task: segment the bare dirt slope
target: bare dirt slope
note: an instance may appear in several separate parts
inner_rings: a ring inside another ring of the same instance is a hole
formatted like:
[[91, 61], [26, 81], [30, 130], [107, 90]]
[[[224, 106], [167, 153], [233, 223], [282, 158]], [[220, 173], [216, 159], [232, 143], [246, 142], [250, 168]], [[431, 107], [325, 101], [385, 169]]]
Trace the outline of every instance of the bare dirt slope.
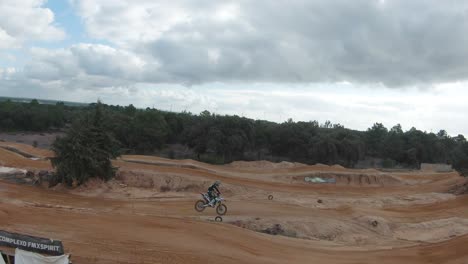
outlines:
[[[75, 263], [386, 263], [468, 263], [468, 196], [457, 196], [446, 192], [464, 180], [456, 173], [436, 173], [426, 172], [384, 173], [373, 170], [351, 170], [336, 166], [292, 164], [244, 163], [216, 166], [190, 161], [176, 161], [144, 156], [125, 156], [113, 163], [119, 168], [117, 179], [106, 183], [91, 181], [85, 186], [72, 190], [59, 186], [52, 189], [14, 184], [0, 179], [0, 229], [62, 240]], [[199, 214], [192, 208], [199, 195], [214, 179], [221, 179], [223, 194], [227, 200], [228, 212], [222, 224], [214, 222], [215, 211], [211, 208]], [[48, 160], [33, 160], [0, 147], [0, 166], [34, 170], [52, 169]], [[304, 181], [304, 177], [320, 177], [336, 177], [337, 184], [314, 184]], [[16, 143], [15, 148], [38, 155], [42, 152]], [[269, 232], [274, 228], [280, 229], [277, 236], [257, 231]], [[44, 156], [51, 154], [43, 151]]]

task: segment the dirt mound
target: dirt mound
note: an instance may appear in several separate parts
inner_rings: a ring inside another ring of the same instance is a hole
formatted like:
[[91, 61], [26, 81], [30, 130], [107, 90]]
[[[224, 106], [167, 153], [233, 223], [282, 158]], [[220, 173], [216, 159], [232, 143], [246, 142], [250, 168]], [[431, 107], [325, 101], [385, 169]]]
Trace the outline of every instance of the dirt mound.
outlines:
[[450, 239], [459, 236], [463, 235], [468, 234], [468, 219], [457, 218], [443, 219], [418, 223], [402, 224], [395, 230], [395, 234], [398, 239], [402, 239], [411, 241], [424, 242], [438, 242]]
[[392, 235], [392, 231], [391, 226], [388, 220], [382, 217], [374, 216], [363, 216], [356, 219], [360, 224], [363, 227], [371, 230], [380, 236], [387, 237], [393, 236]]
[[463, 184], [459, 184], [450, 189], [449, 192], [450, 193], [457, 195], [461, 195], [468, 194], [468, 177]]
[[335, 177], [337, 184], [355, 185], [384, 186], [389, 186], [400, 185], [403, 183], [391, 176], [387, 175], [380, 175], [358, 174], [336, 174]]
[[[320, 163], [317, 163], [308, 167], [314, 170], [324, 171], [343, 172], [352, 170], [353, 169], [346, 168], [343, 166], [338, 164], [332, 165], [328, 165]], [[375, 170], [353, 170], [367, 173], [376, 173], [379, 171]]]
[[332, 165], [331, 168], [340, 169], [341, 170], [346, 168], [340, 165]]
[[287, 168], [291, 168], [298, 167], [307, 166], [307, 165], [300, 163], [296, 163], [284, 161], [277, 163], [263, 160], [261, 161], [235, 161], [224, 166], [229, 167], [243, 169], [247, 168], [250, 169], [268, 169]]
[[336, 245], [348, 245], [373, 246], [379, 244], [392, 243], [396, 244], [392, 227], [389, 221], [381, 217], [375, 216], [366, 216], [344, 220], [314, 216], [305, 221], [301, 221], [292, 217], [288, 220], [276, 220], [259, 218], [236, 220], [229, 223], [239, 227], [266, 234], [284, 236], [335, 244]]
[[30, 158], [35, 157], [43, 159], [45, 158], [54, 156], [54, 153], [48, 149], [36, 148], [30, 145], [18, 143], [8, 142], [0, 142], [0, 147], [4, 148], [11, 151], [15, 152], [25, 157]]
[[[277, 223], [272, 224], [268, 223], [263, 223], [259, 222], [260, 218], [256, 218], [255, 220], [237, 220], [229, 223], [231, 224], [239, 227], [244, 228], [258, 232], [277, 236], [275, 235], [284, 236], [298, 238], [298, 235], [296, 231], [283, 227], [281, 224]], [[302, 237], [305, 238], [307, 237]]]
[[[102, 197], [114, 199], [125, 199], [129, 198], [144, 199], [149, 199], [157, 197], [162, 198], [167, 197], [171, 198], [176, 197], [192, 197], [196, 194], [198, 198], [199, 193], [204, 193], [213, 181], [188, 175], [176, 175], [169, 173], [147, 171], [119, 170], [116, 175], [116, 178], [106, 182], [99, 179], [93, 178], [77, 188], [71, 189], [60, 184], [50, 189], [57, 191], [63, 191], [83, 196], [92, 197]], [[253, 189], [242, 186], [222, 183], [222, 192], [224, 196], [238, 195], [242, 195], [247, 192], [254, 193]]]
[[327, 170], [331, 168], [331, 166], [320, 163], [317, 163], [311, 166], [316, 169], [322, 169]]
[[0, 175], [5, 174], [26, 174], [27, 171], [25, 170], [15, 168], [5, 167], [0, 166]]
[[10, 151], [3, 148], [0, 148], [0, 166], [11, 167], [34, 170], [37, 169], [41, 170], [44, 169], [51, 169], [51, 165], [49, 161], [41, 160], [32, 160], [24, 157], [16, 153]]
[[307, 221], [299, 221], [293, 218], [285, 221], [283, 220], [262, 219], [258, 218], [252, 219], [235, 220], [229, 223], [236, 226], [267, 234], [285, 236], [310, 240], [317, 240], [342, 245], [352, 245], [369, 246], [381, 244], [390, 244], [401, 245], [402, 241], [406, 241], [410, 243], [419, 242], [439, 242], [468, 234], [468, 219], [455, 217], [447, 219], [442, 219], [417, 223], [396, 223], [379, 216], [363, 216], [350, 219], [336, 219], [319, 217], [314, 216]]
[[148, 172], [143, 172], [127, 171], [123, 170], [118, 172], [116, 176], [116, 179], [121, 181], [122, 183], [132, 187], [147, 188], [151, 188], [162, 189], [166, 191], [173, 190], [178, 191], [187, 189], [191, 186], [198, 186], [196, 189], [202, 188], [203, 182], [193, 180], [189, 180], [185, 177], [179, 176], [175, 176], [163, 173], [159, 174]]
[[36, 184], [40, 181], [39, 180], [38, 176], [32, 171], [28, 171], [26, 170], [0, 166], [0, 179], [20, 184]]
[[[211, 180], [199, 177], [194, 177], [190, 175], [176, 174], [159, 172], [147, 171], [119, 170], [116, 176], [116, 180], [122, 184], [129, 187], [149, 189], [158, 192], [182, 192], [195, 193], [206, 192], [207, 188], [214, 182]], [[241, 193], [245, 193], [246, 187], [239, 186], [226, 183], [222, 183], [222, 194], [228, 196], [234, 193], [238, 194]]]
[[297, 176], [293, 177], [294, 180], [300, 182], [305, 182], [311, 184], [315, 184], [320, 183], [341, 185], [362, 186], [395, 186], [404, 184], [403, 182], [396, 178], [390, 175], [382, 174], [344, 173], [319, 172], [317, 173], [312, 173], [306, 176]]

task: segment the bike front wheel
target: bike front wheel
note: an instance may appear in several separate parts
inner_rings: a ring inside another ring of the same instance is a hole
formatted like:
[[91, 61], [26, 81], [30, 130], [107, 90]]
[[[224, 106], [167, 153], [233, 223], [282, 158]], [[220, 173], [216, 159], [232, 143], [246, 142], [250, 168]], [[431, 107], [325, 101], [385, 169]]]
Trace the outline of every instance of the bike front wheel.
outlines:
[[219, 215], [225, 215], [227, 211], [227, 206], [223, 204], [219, 204], [216, 209], [216, 211], [218, 214]]

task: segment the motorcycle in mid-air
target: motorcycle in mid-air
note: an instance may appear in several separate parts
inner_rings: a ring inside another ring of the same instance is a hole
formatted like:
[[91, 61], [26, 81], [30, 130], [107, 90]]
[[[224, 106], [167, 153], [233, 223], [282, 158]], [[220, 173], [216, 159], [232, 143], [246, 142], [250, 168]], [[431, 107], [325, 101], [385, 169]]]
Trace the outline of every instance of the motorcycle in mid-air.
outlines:
[[206, 207], [216, 207], [216, 211], [218, 215], [225, 215], [227, 211], [227, 207], [224, 203], [225, 199], [220, 196], [216, 197], [215, 200], [212, 205], [209, 204], [210, 200], [207, 194], [203, 193], [201, 193], [203, 200], [198, 200], [195, 204], [195, 210], [199, 212], [203, 212]]

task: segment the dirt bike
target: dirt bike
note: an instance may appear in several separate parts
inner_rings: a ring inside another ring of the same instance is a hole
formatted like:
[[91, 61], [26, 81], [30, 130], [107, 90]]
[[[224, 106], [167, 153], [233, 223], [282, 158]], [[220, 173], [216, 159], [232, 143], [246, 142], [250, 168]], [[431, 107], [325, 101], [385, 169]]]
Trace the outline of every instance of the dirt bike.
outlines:
[[227, 207], [223, 202], [226, 200], [220, 196], [216, 197], [215, 200], [212, 205], [209, 204], [210, 200], [207, 194], [201, 193], [203, 200], [198, 200], [195, 204], [195, 210], [199, 212], [203, 212], [206, 207], [216, 207], [216, 211], [218, 215], [225, 215], [227, 211]]

